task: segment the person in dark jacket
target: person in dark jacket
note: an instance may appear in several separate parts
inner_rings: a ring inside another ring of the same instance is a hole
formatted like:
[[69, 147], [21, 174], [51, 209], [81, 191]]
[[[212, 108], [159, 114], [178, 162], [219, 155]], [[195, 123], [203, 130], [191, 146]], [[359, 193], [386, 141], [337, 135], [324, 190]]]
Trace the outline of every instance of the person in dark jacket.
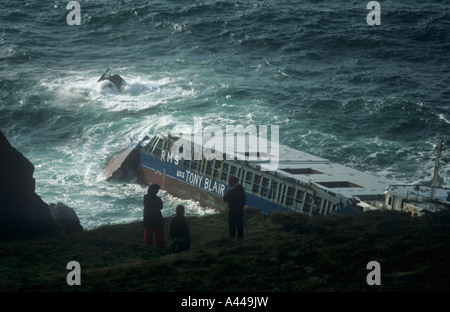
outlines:
[[163, 203], [160, 197], [156, 196], [160, 188], [159, 184], [153, 184], [148, 187], [147, 193], [144, 197], [144, 210], [143, 215], [144, 237], [144, 241], [145, 245], [149, 246], [153, 246], [153, 234], [155, 237], [157, 249], [158, 248], [162, 249], [164, 246], [164, 232], [163, 230], [164, 222], [161, 211], [163, 207]]
[[231, 187], [231, 189], [225, 194], [223, 198], [226, 203], [228, 203], [229, 223], [229, 227], [230, 237], [235, 237], [237, 232], [237, 238], [243, 238], [244, 231], [243, 228], [243, 209], [246, 203], [246, 198], [244, 189], [242, 185], [238, 184], [238, 181], [236, 177], [231, 176], [228, 180], [228, 182]]
[[190, 248], [190, 230], [188, 221], [184, 215], [185, 211], [185, 207], [182, 205], [178, 205], [176, 208], [176, 215], [171, 220], [169, 230], [170, 236], [173, 242], [170, 248], [173, 252], [179, 252]]

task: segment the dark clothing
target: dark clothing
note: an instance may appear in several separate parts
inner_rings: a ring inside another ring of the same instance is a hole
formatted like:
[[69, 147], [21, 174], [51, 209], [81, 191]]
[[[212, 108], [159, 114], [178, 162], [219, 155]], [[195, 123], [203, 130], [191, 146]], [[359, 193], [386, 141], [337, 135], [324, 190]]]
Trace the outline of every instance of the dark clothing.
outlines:
[[183, 216], [176, 216], [174, 217], [173, 217], [170, 223], [170, 235], [172, 239], [176, 238], [177, 237], [184, 237], [190, 240], [190, 232], [189, 225], [187, 219]]
[[163, 226], [164, 222], [161, 211], [163, 207], [163, 204], [161, 198], [155, 195], [151, 196], [146, 194], [144, 197], [144, 204], [143, 223], [144, 227], [150, 228], [151, 227], [159, 227]]
[[244, 189], [241, 184], [237, 184], [228, 191], [224, 196], [224, 201], [228, 203], [229, 210], [231, 214], [239, 213], [239, 214], [243, 213], [243, 207], [245, 206], [246, 202], [246, 198]]
[[241, 215], [237, 215], [233, 216], [229, 215], [229, 229], [230, 237], [236, 237], [236, 230], [237, 232], [237, 237], [239, 238], [243, 238], [244, 231], [243, 228], [243, 214]]
[[238, 238], [243, 238], [243, 209], [246, 203], [246, 198], [244, 189], [241, 184], [237, 184], [228, 191], [224, 196], [224, 201], [228, 203], [229, 213], [229, 229], [231, 238], [236, 236], [236, 229]]
[[144, 211], [143, 216], [144, 236], [145, 244], [149, 246], [153, 245], [153, 233], [155, 233], [156, 244], [158, 248], [162, 249], [164, 245], [164, 239], [163, 230], [164, 222], [161, 211], [163, 207], [162, 200], [158, 196], [154, 195], [148, 195], [148, 194], [144, 196]]
[[182, 215], [178, 215], [173, 217], [170, 223], [170, 228], [169, 230], [171, 239], [173, 240], [173, 245], [172, 243], [171, 249], [176, 252], [179, 252], [190, 248], [190, 230], [188, 222], [186, 218]]

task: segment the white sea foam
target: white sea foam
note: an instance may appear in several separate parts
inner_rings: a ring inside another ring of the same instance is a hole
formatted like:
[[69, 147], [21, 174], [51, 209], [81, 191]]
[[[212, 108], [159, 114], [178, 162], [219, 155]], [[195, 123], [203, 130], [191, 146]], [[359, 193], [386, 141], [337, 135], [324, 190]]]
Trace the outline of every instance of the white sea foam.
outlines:
[[438, 117], [439, 115], [439, 119], [444, 121], [445, 123], [450, 125], [450, 120], [443, 114], [439, 114]]
[[[166, 132], [180, 123], [170, 114], [145, 113], [145, 110], [163, 104], [168, 105], [192, 96], [196, 93], [187, 85], [183, 85], [184, 79], [166, 77], [153, 79], [142, 75], [134, 75], [125, 70], [123, 76], [127, 83], [119, 90], [109, 87], [107, 81], [97, 82], [99, 75], [95, 72], [67, 72], [63, 77], [43, 79], [39, 84], [53, 95], [46, 103], [49, 107], [80, 115], [79, 120], [66, 127], [82, 128], [81, 132], [59, 145], [54, 145], [46, 152], [48, 156], [37, 161], [35, 176], [38, 181], [37, 191], [47, 203], [60, 201], [74, 208], [84, 228], [92, 228], [102, 224], [110, 224], [140, 220], [142, 216], [142, 197], [146, 191], [146, 187], [133, 181], [129, 183], [111, 183], [105, 181], [103, 169], [109, 159], [125, 148], [133, 146], [147, 134]], [[162, 192], [161, 194], [166, 208], [163, 213], [166, 217], [174, 214], [176, 205], [185, 204], [187, 214], [198, 215], [213, 213], [214, 209], [204, 208], [194, 201], [182, 201]], [[88, 123], [84, 119], [91, 119]], [[134, 112], [140, 112], [137, 116]]]
[[89, 72], [70, 72], [63, 78], [58, 78], [51, 80], [45, 80], [41, 81], [41, 85], [54, 92], [61, 101], [61, 105], [68, 105], [72, 104], [82, 106], [95, 103], [100, 103], [106, 109], [110, 111], [138, 111], [145, 110], [158, 105], [165, 104], [195, 95], [195, 90], [188, 88], [182, 88], [183, 79], [166, 77], [154, 79], [140, 75], [125, 72], [124, 74], [118, 72], [126, 82], [119, 90], [107, 81], [98, 82], [99, 73]]
[[[131, 7], [129, 1], [122, 1], [120, 6], [100, 5], [86, 1], [82, 27], [61, 27], [57, 25], [61, 12], [53, 7], [33, 5], [33, 18], [29, 18], [30, 6], [21, 7], [23, 1], [7, 1], [0, 9], [5, 31], [0, 34], [0, 50], [2, 74], [0, 96], [0, 125], [36, 166], [35, 175], [38, 191], [46, 202], [62, 201], [75, 209], [86, 227], [141, 218], [144, 187], [131, 183], [126, 185], [104, 182], [102, 169], [108, 159], [126, 147], [131, 146], [146, 134], [171, 131], [177, 125], [191, 127], [194, 117], [202, 117], [205, 125], [280, 124], [280, 142], [303, 151], [385, 177], [408, 183], [430, 181], [434, 166], [436, 141], [441, 138], [448, 144], [450, 122], [447, 98], [448, 73], [442, 64], [447, 64], [446, 27], [445, 2], [434, 2], [435, 8], [430, 11], [428, 2], [414, 1], [415, 12], [424, 18], [413, 21], [400, 4], [392, 2], [391, 12], [396, 20], [396, 32], [377, 33], [376, 39], [364, 29], [365, 6], [357, 15], [352, 1], [348, 5], [307, 1], [269, 1], [265, 7], [255, 6], [253, 2], [211, 1], [190, 6], [186, 11], [177, 1]], [[96, 81], [104, 71], [105, 66], [113, 66], [111, 73], [121, 75], [128, 83], [120, 92]], [[444, 145], [441, 168], [444, 185], [449, 186], [448, 146]], [[178, 202], [165, 195], [167, 212]], [[426, 28], [420, 20], [431, 21]], [[308, 11], [307, 18], [296, 14]], [[103, 62], [96, 69], [94, 62]], [[33, 85], [37, 78], [41, 85]]]

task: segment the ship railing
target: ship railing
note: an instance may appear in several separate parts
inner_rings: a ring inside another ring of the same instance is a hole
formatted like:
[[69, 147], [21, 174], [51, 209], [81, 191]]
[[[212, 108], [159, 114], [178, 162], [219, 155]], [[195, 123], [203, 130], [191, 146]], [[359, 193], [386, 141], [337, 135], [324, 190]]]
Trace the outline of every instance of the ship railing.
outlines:
[[[217, 166], [216, 160], [205, 160], [203, 157], [201, 160], [181, 161], [183, 166], [192, 170], [198, 171], [203, 174], [205, 170], [212, 176], [218, 180], [225, 182], [230, 176], [234, 176], [243, 184], [246, 191], [253, 194], [271, 201], [281, 206], [303, 212], [312, 213], [312, 210], [322, 211], [322, 204], [318, 205], [313, 201], [311, 202], [307, 199], [314, 195], [308, 192], [306, 185], [299, 185], [298, 181], [290, 185], [286, 186], [279, 174], [267, 172], [261, 174], [257, 183], [255, 179], [247, 180], [247, 169], [250, 163], [246, 161], [236, 161], [237, 166], [227, 163], [223, 160], [218, 160], [221, 165]], [[168, 138], [156, 136], [144, 147], [145, 152], [150, 153], [158, 157], [163, 151], [168, 151], [174, 138]], [[253, 170], [258, 167], [250, 166]], [[328, 211], [325, 207], [324, 211]]]

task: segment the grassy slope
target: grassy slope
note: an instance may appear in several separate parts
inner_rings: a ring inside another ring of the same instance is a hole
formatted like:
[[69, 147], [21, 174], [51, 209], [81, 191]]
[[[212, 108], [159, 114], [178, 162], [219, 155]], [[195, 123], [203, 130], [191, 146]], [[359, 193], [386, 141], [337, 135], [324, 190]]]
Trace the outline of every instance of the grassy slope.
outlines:
[[[450, 291], [450, 268], [448, 258], [450, 254], [450, 212], [419, 218], [413, 218], [399, 212], [372, 212], [350, 217], [309, 217], [295, 213], [264, 215], [249, 209], [246, 213], [245, 238], [242, 242], [227, 238], [227, 220], [225, 215], [220, 214], [199, 218], [190, 218], [193, 244], [191, 250], [179, 254], [144, 246], [142, 222], [120, 225], [103, 226], [97, 229], [74, 234], [12, 242], [0, 243], [0, 291], [7, 291], [239, 291], [277, 292], [294, 291]], [[81, 286], [68, 286], [66, 282], [67, 271], [66, 266], [69, 261], [78, 261], [81, 266]], [[367, 262], [377, 260], [381, 266], [381, 286], [367, 286], [366, 277], [370, 270], [366, 269]]]

